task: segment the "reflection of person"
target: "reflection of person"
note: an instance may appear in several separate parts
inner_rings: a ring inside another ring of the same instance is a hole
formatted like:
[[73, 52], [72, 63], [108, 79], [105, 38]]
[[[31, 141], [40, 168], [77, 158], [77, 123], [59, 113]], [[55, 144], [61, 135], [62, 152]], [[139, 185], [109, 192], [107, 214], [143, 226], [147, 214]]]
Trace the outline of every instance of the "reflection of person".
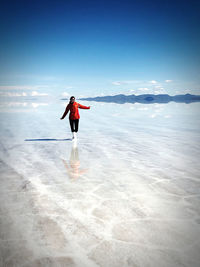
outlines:
[[67, 161], [63, 160], [63, 162], [67, 170], [67, 172], [69, 176], [69, 178], [73, 179], [77, 178], [84, 173], [87, 172], [88, 169], [80, 169], [80, 164], [79, 157], [78, 148], [77, 146], [73, 146], [71, 152], [70, 160], [68, 165]]
[[60, 118], [61, 120], [64, 119], [70, 109], [69, 121], [70, 123], [71, 130], [73, 137], [72, 137], [73, 139], [76, 138], [76, 133], [78, 132], [78, 128], [80, 116], [79, 113], [78, 108], [85, 109], [90, 109], [90, 106], [88, 107], [80, 104], [76, 102], [75, 101], [75, 97], [73, 96], [71, 96], [69, 104], [68, 104], [62, 117]]

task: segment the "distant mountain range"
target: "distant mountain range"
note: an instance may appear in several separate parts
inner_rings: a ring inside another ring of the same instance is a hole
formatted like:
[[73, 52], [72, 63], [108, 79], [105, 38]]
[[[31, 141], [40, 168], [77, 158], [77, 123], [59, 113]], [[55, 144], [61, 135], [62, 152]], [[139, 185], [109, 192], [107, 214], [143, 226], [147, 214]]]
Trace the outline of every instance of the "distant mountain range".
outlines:
[[[93, 101], [102, 102], [106, 102], [123, 104], [126, 103], [142, 103], [146, 104], [157, 103], [167, 103], [171, 101], [177, 102], [180, 103], [186, 103], [199, 102], [200, 100], [200, 95], [190, 95], [192, 94], [179, 95], [171, 96], [167, 94], [161, 94], [153, 95], [155, 94], [130, 95], [118, 94], [120, 95], [95, 97], [83, 98], [78, 99], [81, 100]], [[65, 100], [67, 99], [63, 99], [61, 100]]]

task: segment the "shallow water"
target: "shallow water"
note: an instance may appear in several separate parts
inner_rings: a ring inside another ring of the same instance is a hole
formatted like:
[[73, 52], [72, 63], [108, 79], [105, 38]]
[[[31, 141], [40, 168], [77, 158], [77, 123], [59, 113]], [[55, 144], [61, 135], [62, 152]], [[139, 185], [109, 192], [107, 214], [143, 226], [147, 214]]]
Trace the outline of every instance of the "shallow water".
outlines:
[[71, 135], [68, 120], [59, 121], [64, 109], [65, 102], [60, 101], [41, 105], [38, 103], [2, 104], [0, 108], [1, 120], [0, 142], [1, 148], [1, 199], [0, 210], [1, 266], [153, 266], [199, 266], [200, 258], [199, 254], [200, 248], [198, 236], [200, 236], [200, 185], [199, 146], [200, 142], [199, 103], [187, 104], [172, 103], [166, 104], [109, 104], [81, 101], [83, 105], [91, 105], [91, 110], [80, 110], [81, 116], [77, 143], [70, 141]]

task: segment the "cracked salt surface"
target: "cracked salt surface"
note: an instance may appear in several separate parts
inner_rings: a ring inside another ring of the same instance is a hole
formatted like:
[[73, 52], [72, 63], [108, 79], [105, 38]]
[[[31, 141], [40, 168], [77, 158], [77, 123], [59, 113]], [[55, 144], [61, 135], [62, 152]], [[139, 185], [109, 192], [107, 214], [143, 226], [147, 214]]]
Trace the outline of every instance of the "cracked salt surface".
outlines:
[[[163, 267], [180, 266], [199, 267], [200, 257], [200, 246], [199, 242], [200, 230], [200, 168], [198, 162], [200, 137], [199, 132], [198, 103], [188, 105], [173, 103], [161, 105], [102, 104], [93, 102], [90, 112], [82, 111], [77, 145], [68, 140], [71, 136], [67, 119], [61, 122], [59, 118], [63, 111], [63, 106], [59, 103], [43, 107], [38, 106], [34, 111], [27, 112], [11, 110], [2, 112], [0, 139], [1, 150], [0, 211], [0, 266], [104, 266], [159, 266]], [[86, 105], [89, 103], [81, 101]]]

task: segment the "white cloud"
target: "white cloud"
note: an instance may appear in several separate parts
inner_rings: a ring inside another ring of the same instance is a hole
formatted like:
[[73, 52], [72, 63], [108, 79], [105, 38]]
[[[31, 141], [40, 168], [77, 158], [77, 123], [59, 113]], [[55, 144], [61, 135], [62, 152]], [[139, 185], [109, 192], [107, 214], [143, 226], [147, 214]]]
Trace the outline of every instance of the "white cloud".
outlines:
[[138, 108], [138, 110], [148, 110], [150, 108], [146, 107], [140, 107], [142, 108]]
[[21, 108], [21, 106], [26, 107], [28, 103], [26, 102], [4, 102], [0, 104], [2, 105], [0, 106], [12, 107], [16, 107], [20, 106]]
[[0, 92], [0, 96], [15, 97], [23, 97], [27, 96], [27, 93], [25, 92], [20, 93], [6, 92]]
[[172, 82], [172, 80], [165, 80], [166, 83], [168, 83]]
[[33, 103], [31, 104], [33, 108], [37, 108], [39, 106], [47, 106], [49, 104], [47, 103]]
[[158, 109], [155, 109], [156, 114], [157, 113], [162, 112], [162, 108]]
[[153, 92], [156, 94], [160, 94], [164, 92], [157, 90], [156, 90]]
[[163, 104], [160, 104], [156, 103], [155, 102], [154, 107], [159, 109], [163, 108]]
[[[78, 98], [87, 98], [89, 96], [83, 95], [78, 95], [77, 99]], [[101, 95], [101, 94], [100, 93], [100, 95]], [[103, 95], [102, 94], [102, 96], [103, 96]]]
[[44, 76], [40, 75], [31, 74], [27, 75], [29, 74], [23, 75], [24, 74], [20, 75], [15, 75], [16, 78], [23, 79], [39, 80], [44, 81], [56, 81], [61, 79], [61, 77], [59, 77], [48, 75], [42, 75]]
[[154, 114], [150, 115], [151, 118], [153, 118], [157, 116], [157, 114]]
[[139, 83], [142, 81], [134, 80], [129, 80], [127, 81], [115, 81], [111, 83], [114, 85], [123, 85], [128, 84]]
[[148, 82], [152, 84], [157, 84], [157, 81], [153, 80], [152, 80]]
[[44, 93], [40, 93], [36, 91], [32, 91], [31, 94], [31, 96], [47, 96], [49, 94]]
[[115, 81], [111, 83], [114, 85], [121, 85], [125, 83], [119, 81]]
[[172, 115], [166, 115], [163, 117], [168, 118], [172, 117], [170, 116]]
[[13, 86], [0, 86], [0, 90], [37, 90], [41, 88], [46, 88], [50, 86], [47, 85], [39, 85], [35, 86], [25, 85], [21, 86], [23, 85], [15, 85]]
[[65, 92], [63, 92], [62, 95], [62, 97], [69, 97], [69, 93]]
[[31, 96], [46, 96], [49, 94], [45, 93], [40, 93], [36, 91], [32, 91], [31, 93], [23, 92], [12, 92], [0, 91], [0, 96], [11, 97], [25, 97], [30, 95]]
[[138, 88], [138, 90], [143, 91], [149, 91], [149, 88]]
[[46, 106], [49, 104], [47, 103], [36, 103], [20, 102], [9, 102], [11, 101], [7, 102], [0, 103], [0, 108], [5, 107], [10, 107], [8, 108], [17, 107], [30, 107], [37, 108], [39, 106]]

